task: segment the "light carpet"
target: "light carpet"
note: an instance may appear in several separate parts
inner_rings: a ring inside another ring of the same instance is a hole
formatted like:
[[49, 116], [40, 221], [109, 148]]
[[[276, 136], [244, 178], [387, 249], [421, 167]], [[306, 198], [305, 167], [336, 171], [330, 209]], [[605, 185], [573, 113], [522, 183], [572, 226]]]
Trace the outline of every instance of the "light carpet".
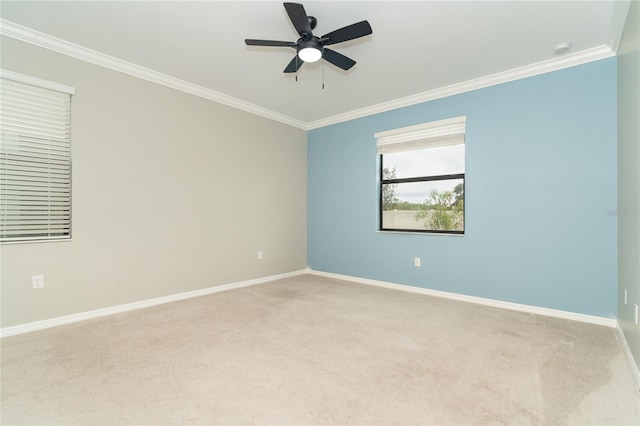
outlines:
[[606, 327], [392, 290], [310, 275], [301, 276], [1, 339], [1, 424], [147, 424], [435, 424], [640, 424], [640, 398], [615, 330]]

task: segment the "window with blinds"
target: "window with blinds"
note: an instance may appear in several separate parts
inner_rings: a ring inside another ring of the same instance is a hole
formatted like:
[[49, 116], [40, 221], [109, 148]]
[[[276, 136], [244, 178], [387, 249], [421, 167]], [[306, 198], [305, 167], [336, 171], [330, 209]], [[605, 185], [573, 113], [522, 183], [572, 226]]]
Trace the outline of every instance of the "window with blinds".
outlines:
[[378, 133], [375, 135], [377, 142], [377, 152], [380, 157], [379, 214], [379, 229], [383, 231], [425, 232], [436, 233], [464, 234], [465, 218], [464, 200], [465, 178], [465, 116]]
[[0, 77], [0, 242], [69, 239], [71, 235], [71, 164], [70, 119], [71, 96], [74, 92], [73, 88], [7, 71], [2, 70]]

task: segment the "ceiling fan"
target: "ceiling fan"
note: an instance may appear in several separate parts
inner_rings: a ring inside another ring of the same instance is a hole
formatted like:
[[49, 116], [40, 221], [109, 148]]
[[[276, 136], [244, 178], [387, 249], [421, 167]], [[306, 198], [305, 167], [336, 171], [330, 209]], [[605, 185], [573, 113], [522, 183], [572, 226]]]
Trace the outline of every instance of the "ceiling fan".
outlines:
[[285, 69], [284, 73], [296, 73], [304, 62], [314, 62], [323, 59], [344, 70], [348, 70], [356, 64], [354, 60], [324, 46], [344, 42], [372, 34], [371, 25], [365, 20], [346, 26], [319, 37], [313, 35], [312, 30], [318, 25], [315, 17], [307, 15], [302, 4], [284, 2], [284, 7], [294, 27], [300, 36], [297, 42], [249, 39], [245, 39], [245, 43], [250, 46], [288, 47], [295, 48], [297, 53]]

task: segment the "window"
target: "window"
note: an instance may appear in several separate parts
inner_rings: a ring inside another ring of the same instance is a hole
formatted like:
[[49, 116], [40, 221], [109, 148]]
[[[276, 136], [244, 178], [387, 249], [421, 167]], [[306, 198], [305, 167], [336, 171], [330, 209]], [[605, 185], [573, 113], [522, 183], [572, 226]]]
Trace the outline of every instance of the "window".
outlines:
[[465, 177], [465, 128], [466, 116], [444, 120], [375, 134], [377, 141], [377, 150], [380, 160], [379, 213], [380, 231], [395, 231], [464, 234], [465, 219], [464, 215]]
[[0, 242], [66, 239], [71, 238], [71, 162], [70, 139], [70, 107], [72, 88], [3, 70], [0, 75], [0, 216]]

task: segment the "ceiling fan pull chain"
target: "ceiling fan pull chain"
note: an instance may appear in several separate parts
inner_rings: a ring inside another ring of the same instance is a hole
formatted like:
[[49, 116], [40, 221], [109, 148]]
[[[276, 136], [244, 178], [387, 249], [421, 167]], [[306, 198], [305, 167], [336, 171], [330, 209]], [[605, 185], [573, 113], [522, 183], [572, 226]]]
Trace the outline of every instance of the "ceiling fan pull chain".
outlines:
[[322, 65], [322, 90], [326, 89], [325, 88], [325, 64], [323, 60]]

